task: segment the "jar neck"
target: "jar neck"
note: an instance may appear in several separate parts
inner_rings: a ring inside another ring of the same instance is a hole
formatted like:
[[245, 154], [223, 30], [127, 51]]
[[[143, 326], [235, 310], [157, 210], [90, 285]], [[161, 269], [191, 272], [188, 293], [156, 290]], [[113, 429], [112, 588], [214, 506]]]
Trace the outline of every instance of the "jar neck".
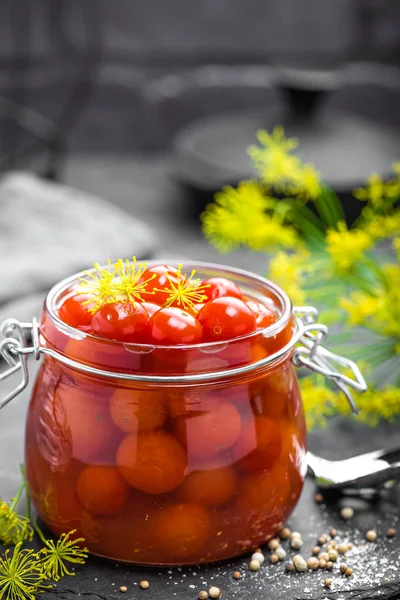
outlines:
[[281, 360], [290, 352], [292, 340], [295, 334], [296, 326], [288, 297], [281, 289], [265, 279], [241, 270], [204, 263], [187, 263], [182, 266], [184, 271], [196, 270], [196, 274], [202, 279], [213, 277], [225, 277], [237, 283], [247, 297], [273, 306], [278, 316], [276, 322], [270, 326], [243, 337], [221, 342], [197, 344], [190, 346], [154, 346], [146, 344], [124, 343], [100, 338], [80, 331], [62, 322], [58, 315], [58, 308], [67, 294], [78, 285], [79, 278], [85, 275], [81, 273], [61, 282], [50, 291], [43, 307], [40, 324], [42, 343], [63, 362], [71, 367], [101, 375], [105, 372], [117, 378], [155, 378], [177, 382], [181, 379], [185, 381], [187, 377], [194, 377], [194, 381], [203, 378], [234, 375], [270, 365]]

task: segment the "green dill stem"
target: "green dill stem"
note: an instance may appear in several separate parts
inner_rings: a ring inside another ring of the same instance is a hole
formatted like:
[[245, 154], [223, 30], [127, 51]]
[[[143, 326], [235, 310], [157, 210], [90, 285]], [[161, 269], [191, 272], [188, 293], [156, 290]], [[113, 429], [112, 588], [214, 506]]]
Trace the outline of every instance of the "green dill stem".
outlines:
[[47, 541], [43, 533], [38, 524], [37, 519], [38, 518], [35, 518], [33, 524], [33, 526], [38, 536], [43, 543], [47, 546]]
[[22, 482], [19, 487], [16, 495], [10, 508], [11, 511], [15, 511], [15, 509], [20, 499], [25, 486], [24, 482]]
[[26, 500], [26, 516], [29, 520], [30, 522], [31, 518], [31, 498], [27, 481], [25, 468], [24, 464], [20, 464], [20, 471], [22, 476], [24, 488], [25, 488]]

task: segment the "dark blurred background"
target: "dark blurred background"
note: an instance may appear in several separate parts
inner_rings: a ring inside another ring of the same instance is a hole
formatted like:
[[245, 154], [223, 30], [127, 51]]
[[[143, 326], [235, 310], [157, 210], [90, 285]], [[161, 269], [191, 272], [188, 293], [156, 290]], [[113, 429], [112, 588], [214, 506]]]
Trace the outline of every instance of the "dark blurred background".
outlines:
[[[18, 256], [16, 271], [21, 276], [40, 262], [58, 260], [58, 267], [36, 285], [34, 279], [27, 288], [43, 290], [56, 279], [87, 265], [88, 261], [132, 255], [178, 256], [221, 261], [263, 271], [266, 257], [237, 252], [222, 259], [202, 238], [197, 215], [219, 187], [251, 174], [245, 147], [255, 141], [255, 129], [282, 123], [300, 138], [302, 157], [315, 163], [326, 179], [345, 198], [374, 170], [389, 174], [391, 162], [400, 158], [400, 8], [399, 0], [204, 0], [194, 2], [182, 0], [4, 0], [0, 5], [0, 232], [0, 268], [7, 269], [6, 256]], [[130, 220], [118, 211], [112, 229], [105, 235], [107, 215], [116, 206], [130, 213]], [[4, 298], [12, 299], [16, 274]], [[97, 205], [97, 196], [111, 203]], [[24, 284], [17, 285], [19, 295], [24, 292]]]

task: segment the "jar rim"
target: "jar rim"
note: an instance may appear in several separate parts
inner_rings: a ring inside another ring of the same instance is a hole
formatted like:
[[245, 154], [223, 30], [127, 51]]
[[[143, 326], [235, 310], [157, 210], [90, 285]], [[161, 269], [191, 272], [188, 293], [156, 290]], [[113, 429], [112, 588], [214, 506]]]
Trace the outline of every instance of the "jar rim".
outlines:
[[[157, 345], [157, 349], [164, 350], [183, 350], [208, 348], [217, 350], [232, 342], [244, 340], [251, 340], [254, 336], [272, 337], [280, 332], [287, 325], [292, 314], [292, 305], [288, 296], [278, 285], [263, 277], [242, 269], [214, 263], [187, 260], [189, 261], [180, 261], [183, 271], [195, 269], [197, 274], [200, 270], [210, 271], [209, 276], [222, 276], [234, 275], [251, 285], [258, 285], [266, 292], [272, 293], [275, 299], [280, 302], [281, 313], [276, 321], [268, 326], [246, 335], [227, 340], [184, 345]], [[79, 279], [89, 273], [93, 273], [95, 269], [81, 271], [60, 281], [51, 288], [46, 297], [44, 305], [46, 311], [51, 318], [56, 327], [71, 338], [94, 340], [111, 344], [115, 347], [153, 349], [156, 345], [132, 342], [124, 342], [103, 338], [80, 330], [69, 325], [60, 319], [56, 307], [58, 301], [63, 293], [78, 283]], [[147, 268], [165, 263], [158, 260], [146, 261]], [[175, 264], [168, 261], [169, 266]], [[107, 264], [102, 266], [107, 269]]]

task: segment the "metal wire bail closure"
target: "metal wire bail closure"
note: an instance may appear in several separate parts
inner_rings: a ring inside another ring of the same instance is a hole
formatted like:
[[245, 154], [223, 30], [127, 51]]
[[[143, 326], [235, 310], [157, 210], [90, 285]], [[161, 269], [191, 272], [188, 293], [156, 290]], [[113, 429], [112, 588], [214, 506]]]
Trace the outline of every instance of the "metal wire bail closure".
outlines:
[[[30, 353], [38, 360], [42, 354], [49, 356], [68, 366], [89, 374], [116, 379], [156, 383], [188, 383], [217, 380], [243, 374], [265, 366], [281, 358], [293, 349], [292, 361], [296, 367], [305, 367], [330, 379], [345, 395], [354, 413], [359, 413], [349, 387], [359, 391], [366, 391], [367, 385], [356, 364], [352, 361], [325, 349], [320, 343], [329, 335], [327, 326], [317, 323], [318, 311], [313, 307], [294, 307], [293, 312], [296, 319], [296, 330], [291, 340], [277, 352], [254, 363], [216, 372], [200, 373], [185, 375], [148, 375], [113, 372], [100, 369], [76, 361], [40, 344], [38, 320], [33, 319], [31, 323], [20, 322], [15, 319], [8, 319], [0, 325], [0, 354], [6, 361], [9, 366], [0, 376], [0, 382], [20, 370], [23, 377], [17, 387], [0, 401], [0, 410], [28, 386], [29, 379], [27, 358]], [[339, 371], [338, 367], [352, 372], [354, 379], [348, 376], [345, 372]], [[31, 335], [32, 346], [28, 346], [26, 342], [27, 332]]]

